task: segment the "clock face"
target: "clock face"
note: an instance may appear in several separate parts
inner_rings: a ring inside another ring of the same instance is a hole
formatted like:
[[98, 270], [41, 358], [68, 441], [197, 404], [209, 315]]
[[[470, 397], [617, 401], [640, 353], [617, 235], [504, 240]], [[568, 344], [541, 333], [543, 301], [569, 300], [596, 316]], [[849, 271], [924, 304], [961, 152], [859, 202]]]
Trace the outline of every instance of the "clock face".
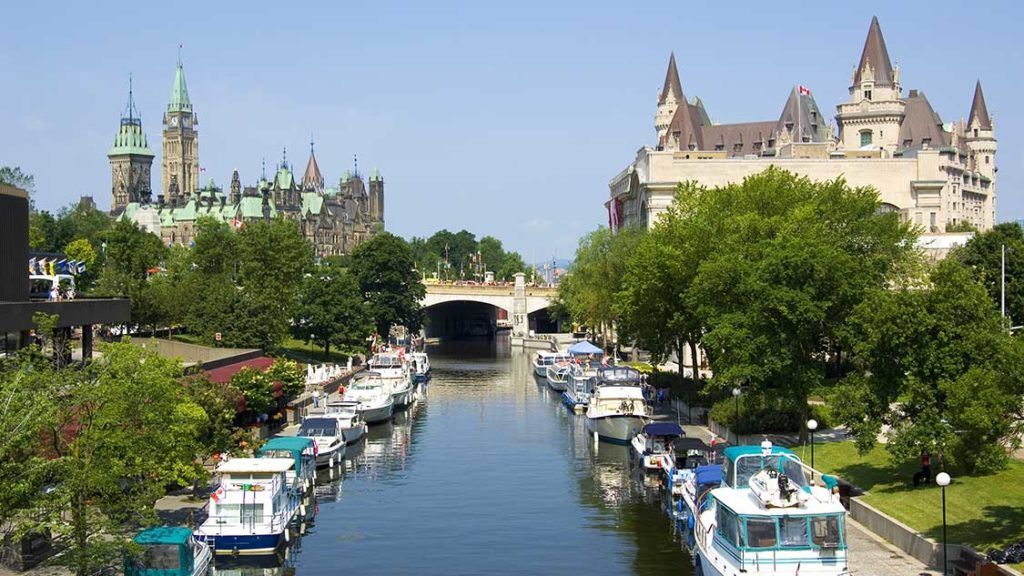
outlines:
[[171, 126], [177, 126], [178, 122], [178, 117], [176, 116], [172, 116], [170, 120], [172, 120], [170, 122]]
[[182, 119], [182, 123], [185, 128], [189, 127], [190, 123], [190, 119], [187, 117], [183, 117]]

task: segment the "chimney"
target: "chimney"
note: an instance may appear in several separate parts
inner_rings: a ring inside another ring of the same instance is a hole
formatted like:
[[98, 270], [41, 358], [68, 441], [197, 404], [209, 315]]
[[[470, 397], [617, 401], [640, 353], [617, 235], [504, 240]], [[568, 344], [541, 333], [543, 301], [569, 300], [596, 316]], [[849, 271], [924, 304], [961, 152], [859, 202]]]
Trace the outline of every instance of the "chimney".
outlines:
[[918, 96], [919, 92], [917, 89], [911, 89], [909, 92], [909, 98], [913, 98]]
[[222, 196], [220, 199], [220, 205], [222, 209], [225, 207], [226, 201], [226, 197]]
[[165, 202], [164, 195], [162, 194], [158, 194], [157, 199], [158, 207], [162, 208], [163, 207]]

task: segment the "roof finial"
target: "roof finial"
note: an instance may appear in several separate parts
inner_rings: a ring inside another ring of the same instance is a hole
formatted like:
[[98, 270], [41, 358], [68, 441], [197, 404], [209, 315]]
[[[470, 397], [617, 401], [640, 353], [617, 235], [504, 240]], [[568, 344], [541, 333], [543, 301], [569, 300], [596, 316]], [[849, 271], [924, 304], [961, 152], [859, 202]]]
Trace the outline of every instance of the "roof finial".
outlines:
[[178, 67], [182, 67], [182, 60], [181, 53], [183, 45], [183, 44], [179, 43], [178, 50], [178, 56], [177, 63]]
[[265, 162], [265, 158], [266, 157], [262, 158], [261, 178], [262, 180], [266, 180]]
[[313, 154], [314, 144], [313, 134], [311, 131], [310, 147], [311, 155]]
[[286, 147], [284, 147], [283, 150], [283, 156], [282, 160], [281, 167], [287, 169], [287, 156]]
[[354, 175], [357, 176], [359, 175], [358, 166], [358, 158], [356, 154], [354, 154]]

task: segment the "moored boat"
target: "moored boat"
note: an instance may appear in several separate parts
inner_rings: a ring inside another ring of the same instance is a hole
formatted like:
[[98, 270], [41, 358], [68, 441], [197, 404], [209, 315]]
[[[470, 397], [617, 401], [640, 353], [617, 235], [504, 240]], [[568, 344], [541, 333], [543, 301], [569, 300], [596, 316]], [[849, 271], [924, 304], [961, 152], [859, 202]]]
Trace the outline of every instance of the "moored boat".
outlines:
[[188, 528], [164, 526], [143, 530], [134, 538], [134, 542], [142, 548], [141, 552], [126, 559], [124, 572], [126, 576], [199, 576], [208, 574], [212, 561], [212, 553], [209, 545], [196, 539]]
[[315, 439], [300, 435], [293, 437], [286, 436], [271, 438], [258, 450], [257, 456], [261, 458], [291, 458], [294, 462], [294, 467], [286, 472], [290, 488], [300, 494], [311, 491], [315, 483], [318, 448]]
[[368, 427], [359, 410], [359, 402], [347, 400], [331, 400], [325, 406], [324, 416], [335, 418], [338, 422], [346, 444], [350, 445], [358, 441], [364, 437], [367, 431]]
[[549, 386], [553, 389], [559, 392], [565, 392], [569, 377], [574, 368], [571, 357], [565, 354], [558, 353], [551, 357], [551, 364], [546, 367], [545, 372], [545, 378]]
[[599, 369], [595, 388], [589, 398], [586, 411], [587, 426], [599, 439], [622, 444], [628, 444], [647, 422], [650, 416], [650, 411], [639, 385], [639, 374], [635, 369], [628, 367], [607, 367]]
[[571, 363], [565, 377], [565, 382], [562, 393], [563, 403], [571, 409], [577, 412], [581, 412], [585, 410], [590, 397], [595, 387], [598, 377], [597, 368], [590, 365], [584, 365]]
[[429, 381], [431, 377], [431, 368], [428, 354], [424, 352], [414, 352], [409, 355], [409, 360], [413, 374], [413, 379], [416, 384], [423, 384]]
[[333, 466], [341, 463], [346, 453], [346, 444], [340, 424], [336, 418], [320, 415], [306, 416], [301, 425], [297, 436], [313, 439], [316, 451], [315, 461], [317, 467]]
[[373, 424], [390, 420], [394, 412], [394, 400], [390, 392], [386, 390], [377, 373], [371, 372], [348, 387], [343, 396], [343, 400], [355, 401], [359, 403], [359, 412], [366, 424]]
[[535, 353], [532, 362], [534, 374], [541, 378], [547, 378], [547, 367], [552, 365], [559, 354], [555, 352], [544, 350], [540, 350]]
[[289, 525], [299, 511], [299, 498], [288, 486], [287, 471], [295, 465], [291, 458], [232, 458], [221, 463], [217, 468], [221, 484], [210, 496], [209, 516], [195, 531], [195, 537], [211, 545], [216, 555], [272, 555], [290, 538]]
[[[697, 573], [706, 576], [721, 576], [754, 572], [771, 576], [815, 575], [828, 576], [848, 576], [847, 547], [845, 541], [845, 510], [839, 499], [836, 478], [826, 475], [820, 477], [822, 485], [808, 480], [807, 474], [817, 475], [790, 450], [774, 446], [766, 440], [759, 446], [737, 446], [724, 449], [723, 485], [699, 494], [694, 489], [689, 498], [696, 498], [690, 505], [695, 512], [693, 533], [695, 537]], [[692, 482], [698, 482], [696, 473]]]
[[386, 391], [392, 396], [394, 409], [405, 407], [412, 403], [414, 399], [413, 388], [413, 378], [403, 350], [398, 352], [385, 352], [374, 354], [368, 364], [372, 372], [383, 385]]
[[643, 426], [639, 433], [631, 440], [632, 447], [635, 452], [642, 467], [647, 471], [658, 471], [672, 469], [675, 465], [675, 455], [673, 443], [676, 439], [685, 435], [680, 425], [674, 422], [650, 422]]

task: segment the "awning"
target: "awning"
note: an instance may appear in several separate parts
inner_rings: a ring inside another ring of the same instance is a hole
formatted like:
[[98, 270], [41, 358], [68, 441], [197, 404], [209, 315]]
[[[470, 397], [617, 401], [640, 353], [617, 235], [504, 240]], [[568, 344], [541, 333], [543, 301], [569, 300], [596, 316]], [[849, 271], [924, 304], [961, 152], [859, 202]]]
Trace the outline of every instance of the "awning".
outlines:
[[569, 347], [568, 352], [574, 355], [603, 354], [603, 350], [588, 341], [581, 341]]

